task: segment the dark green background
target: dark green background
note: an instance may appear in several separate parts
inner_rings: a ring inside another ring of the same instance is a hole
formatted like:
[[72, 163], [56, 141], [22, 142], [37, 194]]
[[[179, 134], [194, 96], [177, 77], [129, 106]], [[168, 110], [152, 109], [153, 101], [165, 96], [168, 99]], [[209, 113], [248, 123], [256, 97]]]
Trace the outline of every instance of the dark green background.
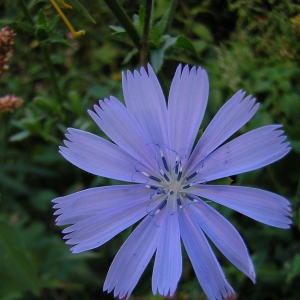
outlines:
[[[91, 187], [114, 184], [116, 181], [95, 177], [73, 166], [58, 154], [58, 146], [62, 144], [67, 126], [102, 134], [86, 112], [99, 99], [113, 95], [123, 100], [120, 76], [122, 70], [139, 68], [139, 56], [126, 32], [118, 27], [120, 23], [103, 1], [86, 1], [82, 3], [97, 24], [92, 23], [80, 10], [65, 11], [76, 30], [86, 29], [86, 35], [74, 39], [48, 1], [24, 1], [34, 19], [35, 26], [31, 26], [25, 17], [18, 1], [0, 0], [0, 28], [9, 25], [16, 33], [14, 54], [9, 63], [10, 69], [0, 77], [0, 95], [13, 94], [24, 99], [24, 105], [13, 113], [0, 114], [0, 300], [23, 299], [63, 300], [70, 299], [114, 299], [102, 291], [102, 286], [111, 261], [130, 231], [125, 231], [98, 249], [74, 255], [69, 252], [69, 247], [62, 241], [61, 229], [55, 226], [51, 202], [53, 198]], [[216, 205], [217, 209], [233, 223], [244, 238], [254, 263], [257, 274], [256, 286], [231, 264], [216, 250], [217, 256], [229, 281], [238, 294], [238, 299], [299, 299], [300, 261], [300, 219], [299, 215], [300, 187], [299, 173], [300, 167], [300, 6], [298, 1], [286, 0], [277, 1], [229, 0], [179, 1], [173, 21], [166, 33], [162, 36], [159, 23], [169, 6], [170, 0], [155, 0], [149, 39], [149, 57], [159, 76], [166, 94], [178, 63], [202, 66], [207, 70], [210, 80], [210, 94], [208, 107], [202, 127], [204, 128], [225, 101], [240, 88], [255, 96], [261, 104], [259, 111], [252, 120], [241, 129], [240, 133], [271, 123], [283, 124], [293, 150], [282, 160], [262, 169], [233, 177], [234, 184], [257, 187], [278, 193], [290, 200], [293, 211], [293, 227], [289, 230], [276, 229], [258, 223], [242, 215]], [[175, 299], [188, 300], [206, 299], [198, 283], [188, 259], [184, 253], [184, 268]], [[163, 299], [151, 293], [151, 266], [148, 267], [132, 295], [132, 299]], [[140, 35], [142, 30], [144, 1], [119, 1], [133, 20]], [[60, 96], [56, 93], [47, 69], [45, 56], [41, 50], [40, 44], [49, 51]]]

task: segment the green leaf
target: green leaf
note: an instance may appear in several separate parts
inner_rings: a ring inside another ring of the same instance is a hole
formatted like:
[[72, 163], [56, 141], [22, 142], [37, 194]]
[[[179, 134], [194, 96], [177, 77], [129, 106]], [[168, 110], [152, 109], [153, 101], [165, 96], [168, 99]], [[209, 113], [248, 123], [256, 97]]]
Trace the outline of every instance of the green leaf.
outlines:
[[96, 24], [96, 22], [83, 6], [78, 0], [68, 0], [67, 3], [69, 4], [74, 8], [83, 16], [95, 24]]
[[30, 132], [26, 130], [24, 131], [22, 131], [15, 134], [11, 136], [10, 135], [9, 141], [12, 142], [18, 142], [23, 140], [30, 136]]
[[30, 25], [26, 23], [21, 22], [17, 22], [18, 27], [23, 30], [23, 31], [28, 33], [34, 35], [36, 30], [35, 27]]
[[[15, 194], [24, 195], [28, 195], [30, 194], [30, 190], [25, 184], [21, 182], [16, 180], [16, 176], [15, 175], [9, 176], [5, 174], [1, 173], [0, 174], [0, 186], [8, 188], [12, 190]], [[1, 250], [0, 252], [1, 254]], [[1, 270], [1, 266], [0, 268]], [[1, 291], [1, 287], [0, 289]]]
[[52, 32], [56, 26], [57, 24], [61, 19], [59, 15], [57, 15], [50, 21], [48, 29], [50, 33], [51, 32]]
[[144, 25], [145, 13], [145, 8], [141, 5], [140, 5], [138, 14], [138, 18], [140, 30], [143, 30]]
[[204, 40], [208, 42], [213, 42], [213, 36], [208, 28], [204, 25], [199, 23], [194, 23], [192, 27], [192, 31], [199, 37]]
[[162, 17], [160, 21], [157, 23], [155, 25], [152, 30], [150, 34], [150, 39], [151, 39], [155, 42], [157, 42], [164, 33], [167, 26], [168, 19], [169, 13], [169, 9]]
[[161, 44], [159, 48], [150, 51], [150, 58], [153, 69], [157, 72], [159, 71], [163, 63], [164, 59], [164, 55], [167, 50], [173, 47], [182, 48], [192, 53], [193, 55], [198, 56], [195, 48], [192, 42], [186, 38], [182, 36], [174, 37], [170, 37], [167, 35], [165, 35], [160, 37], [160, 42]]
[[121, 33], [126, 32], [124, 28], [120, 26], [110, 25], [112, 26], [109, 26], [111, 29], [118, 33], [119, 32], [123, 32]]
[[138, 49], [134, 48], [134, 49], [129, 52], [128, 52], [123, 61], [122, 64], [125, 64], [129, 62], [133, 56], [137, 54], [138, 53]]
[[48, 28], [48, 22], [46, 18], [43, 10], [41, 9], [40, 8], [38, 15], [38, 23], [39, 25], [45, 27], [43, 28]]
[[73, 50], [74, 50], [73, 46], [70, 43], [57, 33], [52, 31], [53, 32], [49, 32], [49, 35], [47, 41], [49, 41], [51, 43], [59, 43], [64, 45], [67, 46]]
[[182, 48], [190, 52], [197, 57], [198, 55], [195, 47], [191, 41], [185, 37], [183, 36], [179, 36], [176, 41], [175, 46], [179, 48]]
[[28, 290], [37, 295], [38, 295], [40, 288], [34, 265], [28, 256], [22, 239], [16, 228], [6, 223], [1, 221], [0, 224], [0, 278], [1, 276], [0, 284], [0, 288], [2, 296], [12, 291], [24, 291]]
[[35, 104], [41, 108], [48, 114], [59, 113], [60, 109], [59, 105], [54, 101], [50, 98], [45, 96], [38, 96], [34, 98], [34, 104]]
[[164, 48], [161, 48], [153, 50], [150, 53], [150, 58], [151, 64], [155, 72], [157, 73], [160, 69], [162, 65], [163, 61], [164, 52]]
[[300, 154], [300, 141], [298, 140], [291, 140], [290, 142], [293, 150], [299, 154]]
[[294, 278], [299, 277], [300, 273], [300, 254], [296, 254], [294, 258], [293, 257], [293, 261], [288, 263], [289, 272], [288, 273], [287, 278], [287, 282], [291, 282]]

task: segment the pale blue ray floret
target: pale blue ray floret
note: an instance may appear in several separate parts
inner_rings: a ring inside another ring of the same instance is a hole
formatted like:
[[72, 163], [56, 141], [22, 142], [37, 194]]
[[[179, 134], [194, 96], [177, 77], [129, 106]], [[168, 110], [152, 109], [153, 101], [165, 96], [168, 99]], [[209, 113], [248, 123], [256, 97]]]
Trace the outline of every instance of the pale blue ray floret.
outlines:
[[111, 141], [85, 131], [70, 128], [60, 152], [66, 159], [76, 166], [95, 175], [131, 182], [131, 184], [93, 188], [81, 191], [67, 196], [54, 199], [58, 225], [72, 225], [63, 230], [67, 244], [75, 245], [71, 250], [76, 253], [99, 247], [123, 230], [142, 219], [120, 249], [111, 265], [103, 288], [120, 298], [129, 297], [150, 260], [155, 255], [152, 279], [152, 291], [163, 295], [174, 294], [182, 272], [181, 240], [186, 250], [200, 284], [209, 299], [221, 299], [234, 294], [233, 289], [228, 282], [207, 240], [206, 235], [230, 262], [255, 282], [255, 271], [244, 241], [236, 230], [226, 219], [210, 206], [210, 201], [226, 206], [260, 222], [280, 228], [289, 228], [291, 224], [289, 202], [277, 194], [254, 188], [215, 184], [210, 181], [257, 169], [279, 160], [291, 150], [279, 125], [270, 125], [253, 130], [225, 143], [227, 139], [252, 118], [259, 106], [252, 97], [240, 91], [224, 104], [204, 131], [200, 139], [193, 148], [207, 106], [209, 85], [206, 72], [200, 68], [178, 67], [171, 85], [167, 106], [163, 93], [153, 69], [148, 64], [148, 74], [145, 70], [123, 73], [123, 90], [126, 107], [114, 97], [100, 101], [89, 114]]

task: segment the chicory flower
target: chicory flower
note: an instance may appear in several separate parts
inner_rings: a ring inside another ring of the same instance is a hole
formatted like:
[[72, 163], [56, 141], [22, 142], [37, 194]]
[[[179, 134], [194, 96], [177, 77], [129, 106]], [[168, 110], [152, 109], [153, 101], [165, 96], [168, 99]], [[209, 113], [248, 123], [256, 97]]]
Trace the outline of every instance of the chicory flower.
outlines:
[[155, 253], [152, 281], [152, 292], [171, 296], [175, 291], [182, 272], [181, 239], [190, 259], [200, 284], [209, 299], [223, 299], [235, 292], [228, 282], [207, 240], [206, 235], [230, 262], [255, 282], [255, 271], [247, 249], [243, 240], [237, 231], [226, 219], [210, 206], [209, 200], [228, 207], [260, 222], [280, 228], [289, 228], [291, 224], [289, 202], [279, 195], [255, 188], [215, 184], [211, 181], [260, 168], [280, 159], [291, 150], [279, 125], [265, 126], [244, 134], [224, 144], [226, 140], [252, 118], [259, 106], [251, 96], [245, 97], [244, 91], [239, 91], [223, 105], [194, 146], [208, 101], [209, 84], [206, 72], [200, 68], [178, 67], [171, 86], [167, 105], [154, 71], [148, 65], [148, 74], [144, 68], [139, 71], [123, 73], [123, 90], [126, 106], [114, 97], [100, 101], [89, 114], [111, 141], [85, 131], [70, 128], [60, 152], [72, 164], [95, 175], [130, 182], [132, 184], [92, 188], [63, 197], [54, 199], [58, 225], [73, 224], [62, 231], [67, 244], [75, 245], [70, 251], [77, 253], [99, 247], [123, 230], [142, 219], [120, 249], [111, 265], [103, 288], [120, 298], [129, 297], [150, 260]]

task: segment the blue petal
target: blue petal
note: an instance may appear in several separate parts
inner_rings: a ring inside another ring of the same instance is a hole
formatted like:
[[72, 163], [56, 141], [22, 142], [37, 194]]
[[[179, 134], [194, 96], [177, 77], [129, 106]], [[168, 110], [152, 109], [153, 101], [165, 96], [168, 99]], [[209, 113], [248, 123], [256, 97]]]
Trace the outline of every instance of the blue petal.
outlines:
[[193, 172], [192, 167], [193, 167], [213, 151], [225, 141], [234, 133], [250, 120], [256, 112], [260, 104], [255, 104], [255, 99], [251, 99], [251, 95], [247, 97], [243, 100], [245, 93], [241, 91], [239, 91], [229, 100], [224, 104], [207, 127], [196, 146], [189, 160], [189, 168], [186, 172]]
[[200, 68], [196, 69], [194, 66], [189, 72], [189, 67], [186, 65], [181, 73], [181, 64], [177, 69], [171, 85], [168, 103], [168, 115], [169, 137], [169, 148], [176, 151], [183, 157], [189, 157], [193, 145], [207, 106], [209, 85], [208, 78], [206, 72]]
[[122, 80], [124, 96], [127, 108], [137, 121], [147, 136], [147, 140], [155, 144], [157, 143], [161, 146], [168, 142], [167, 123], [167, 113], [166, 102], [162, 90], [155, 74], [151, 66], [148, 65], [148, 75], [143, 67], [141, 68], [140, 73], [135, 70], [134, 75], [128, 71], [125, 76], [123, 72]]
[[234, 291], [225, 278], [224, 274], [217, 260], [202, 231], [194, 219], [190, 211], [190, 207], [187, 205], [184, 209], [180, 211], [179, 216], [181, 236], [185, 247], [194, 269], [199, 282], [207, 296], [211, 300], [221, 300], [233, 294]]
[[126, 185], [122, 186], [114, 186], [95, 188], [85, 190], [67, 196], [54, 199], [53, 202], [57, 203], [53, 208], [58, 209], [55, 214], [60, 215], [56, 220], [58, 225], [75, 224], [63, 230], [66, 235], [63, 239], [68, 239], [67, 244], [73, 244], [77, 245], [71, 249], [73, 253], [76, 253], [95, 248], [101, 245], [123, 230], [135, 223], [147, 214], [147, 205], [150, 201], [151, 191], [139, 185]]
[[225, 177], [242, 173], [260, 168], [278, 160], [286, 155], [290, 150], [289, 143], [285, 142], [286, 137], [282, 136], [283, 131], [278, 129], [281, 125], [269, 125], [249, 132], [225, 144], [206, 157], [203, 162], [203, 167], [198, 176], [195, 180], [200, 179], [205, 181], [209, 181]]
[[290, 211], [289, 202], [284, 198], [276, 194], [266, 191], [254, 188], [234, 186], [210, 185], [195, 185], [190, 188], [191, 192], [205, 198], [235, 210], [247, 216], [265, 224], [281, 228], [289, 228], [291, 223], [290, 217]]
[[[66, 147], [60, 147], [60, 152], [69, 162], [82, 169], [95, 175], [126, 181], [135, 181], [141, 183], [145, 182], [145, 176], [139, 173], [135, 172], [135, 167], [137, 163], [136, 159], [132, 157], [126, 152], [116, 145], [106, 140], [88, 132], [70, 128], [69, 133], [65, 136], [71, 141], [64, 141]], [[143, 169], [148, 173], [150, 169]]]
[[175, 291], [182, 272], [182, 260], [179, 225], [176, 200], [176, 195], [174, 194], [169, 198], [164, 220], [160, 227], [161, 227], [156, 254], [152, 279], [152, 286], [153, 294], [156, 294], [157, 290], [162, 295], [166, 296], [170, 293], [171, 297]]
[[[114, 297], [118, 296], [121, 300], [124, 297], [128, 298], [133, 290], [153, 255], [156, 249], [160, 231], [160, 227], [156, 225], [150, 216], [148, 216], [140, 223], [121, 247], [113, 261], [106, 278], [103, 289], [111, 292], [114, 288]], [[160, 212], [157, 216], [161, 218], [164, 215]]]
[[254, 268], [247, 249], [245, 244], [243, 240], [237, 231], [225, 218], [203, 201], [198, 202], [190, 206], [190, 209], [197, 223], [212, 241], [218, 248], [227, 258], [227, 259], [248, 276], [255, 284], [255, 273]]
[[151, 141], [147, 140], [147, 137], [137, 122], [122, 103], [114, 97], [110, 97], [110, 100], [106, 99], [103, 101], [99, 101], [99, 105], [93, 105], [96, 112], [90, 111], [88, 112], [94, 120], [105, 134], [119, 146], [137, 160], [141, 162], [155, 173], [156, 169], [156, 164], [155, 155], [152, 150], [153, 146], [148, 146]]

